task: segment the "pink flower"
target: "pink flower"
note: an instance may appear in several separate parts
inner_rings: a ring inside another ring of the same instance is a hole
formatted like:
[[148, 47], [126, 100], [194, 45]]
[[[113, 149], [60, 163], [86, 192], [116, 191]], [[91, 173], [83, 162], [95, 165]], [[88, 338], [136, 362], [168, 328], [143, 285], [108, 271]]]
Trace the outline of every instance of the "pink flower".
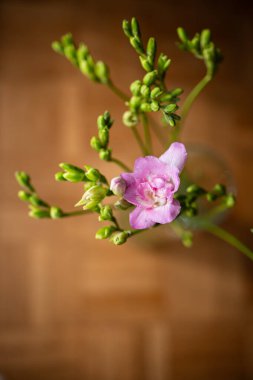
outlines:
[[130, 224], [133, 229], [143, 229], [151, 227], [157, 223], [162, 224], [170, 223], [177, 217], [180, 211], [180, 203], [174, 199], [174, 193], [178, 190], [180, 182], [179, 175], [183, 168], [187, 157], [187, 153], [185, 147], [182, 143], [174, 142], [169, 148], [160, 158], [149, 156], [136, 159], [133, 173], [122, 173], [121, 178], [125, 181], [126, 187], [123, 197], [130, 203], [136, 206], [134, 210], [130, 215]]

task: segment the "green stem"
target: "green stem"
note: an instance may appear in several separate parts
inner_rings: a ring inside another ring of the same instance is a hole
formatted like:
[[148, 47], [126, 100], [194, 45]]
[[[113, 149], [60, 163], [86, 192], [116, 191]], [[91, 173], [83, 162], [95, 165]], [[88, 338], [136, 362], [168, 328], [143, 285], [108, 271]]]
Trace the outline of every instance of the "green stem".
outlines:
[[128, 172], [131, 172], [131, 169], [127, 166], [121, 161], [117, 159], [112, 157], [110, 160], [110, 162], [113, 162], [119, 166], [123, 169]]
[[130, 128], [135, 138], [141, 149], [143, 154], [146, 155], [148, 154], [148, 151], [144, 144], [138, 131], [136, 127], [134, 126]]
[[148, 120], [147, 116], [144, 112], [142, 115], [142, 119], [144, 131], [145, 140], [145, 144], [147, 148], [148, 154], [152, 153], [152, 142], [150, 132]]
[[177, 125], [174, 130], [174, 132], [172, 135], [172, 141], [176, 141], [178, 138], [182, 130], [184, 122], [188, 114], [193, 103], [202, 91], [211, 80], [213, 78], [208, 74], [206, 74], [202, 80], [196, 85], [187, 97], [182, 107], [181, 118], [180, 122]]
[[209, 222], [208, 222], [203, 225], [203, 228], [215, 236], [218, 237], [237, 249], [245, 255], [250, 259], [253, 260], [253, 251], [252, 251], [245, 245], [233, 235], [228, 232], [222, 228], [216, 225]]
[[112, 81], [109, 81], [107, 84], [108, 87], [120, 98], [124, 101], [126, 101], [130, 98], [125, 94], [117, 87], [116, 87]]
[[67, 212], [63, 214], [63, 217], [68, 217], [77, 216], [90, 214], [93, 212], [89, 210], [79, 210], [77, 211]]

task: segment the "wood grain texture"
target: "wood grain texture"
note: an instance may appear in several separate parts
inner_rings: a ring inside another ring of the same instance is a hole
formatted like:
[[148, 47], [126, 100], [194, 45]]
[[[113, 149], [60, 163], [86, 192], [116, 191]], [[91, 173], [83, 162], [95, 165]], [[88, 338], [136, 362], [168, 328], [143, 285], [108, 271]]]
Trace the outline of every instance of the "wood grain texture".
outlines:
[[168, 238], [166, 228], [160, 231], [158, 240], [151, 232], [121, 247], [115, 247], [106, 242], [95, 241], [93, 237], [99, 225], [95, 217], [53, 221], [35, 221], [28, 218], [24, 206], [16, 197], [17, 188], [13, 176], [15, 169], [25, 170], [30, 173], [42, 196], [52, 203], [71, 209], [83, 190], [77, 185], [55, 183], [53, 176], [60, 161], [81, 165], [87, 163], [99, 167], [110, 177], [118, 174], [118, 168], [101, 162], [89, 147], [89, 139], [96, 131], [96, 117], [108, 108], [116, 121], [111, 135], [115, 155], [133, 164], [139, 148], [130, 142], [130, 131], [122, 126], [121, 117], [124, 107], [107, 89], [89, 82], [64, 60], [51, 51], [50, 43], [66, 32], [72, 31], [78, 41], [83, 40], [89, 45], [93, 54], [110, 64], [113, 78], [127, 91], [130, 82], [142, 75], [138, 60], [120, 30], [121, 19], [136, 15], [142, 23], [144, 37], [157, 36], [160, 48], [174, 59], [168, 78], [169, 86], [182, 86], [187, 92], [203, 73], [202, 66], [176, 49], [176, 26], [183, 25], [192, 33], [208, 25], [213, 31], [214, 37], [224, 53], [225, 59], [217, 78], [203, 94], [190, 114], [184, 134], [186, 143], [200, 143], [216, 149], [226, 160], [234, 175], [238, 190], [238, 203], [227, 226], [253, 248], [252, 236], [248, 232], [252, 224], [252, 171], [253, 167], [252, 92], [252, 8], [244, 2], [182, 1], [177, 3], [164, 1], [129, 1], [118, 5], [112, 1], [1, 1], [1, 68], [0, 75], [1, 107], [1, 205], [0, 222], [1, 232], [0, 275], [0, 374], [7, 380], [212, 380], [251, 380], [253, 376], [253, 270], [250, 262], [225, 244], [206, 234], [197, 234], [193, 250], [186, 251], [176, 239]]

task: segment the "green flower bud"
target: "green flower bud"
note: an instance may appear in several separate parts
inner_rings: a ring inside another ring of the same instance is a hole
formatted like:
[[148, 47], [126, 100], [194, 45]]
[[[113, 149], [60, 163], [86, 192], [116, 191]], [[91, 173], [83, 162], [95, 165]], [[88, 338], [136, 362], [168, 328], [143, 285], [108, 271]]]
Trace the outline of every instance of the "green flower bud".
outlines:
[[88, 78], [94, 81], [97, 81], [97, 78], [94, 72], [94, 68], [89, 65], [87, 61], [84, 60], [80, 62], [80, 70], [84, 75], [88, 76]]
[[134, 113], [130, 111], [126, 111], [123, 115], [122, 121], [124, 122], [122, 123], [128, 127], [133, 127], [137, 125], [138, 123], [138, 119], [137, 114]]
[[74, 207], [83, 206], [83, 209], [91, 209], [98, 205], [106, 196], [107, 192], [107, 189], [99, 185], [94, 185], [88, 190], [84, 193], [81, 199]]
[[179, 88], [176, 88], [171, 91], [171, 95], [174, 97], [176, 97], [182, 94], [183, 93], [183, 89]]
[[218, 197], [215, 193], [211, 192], [208, 192], [206, 195], [206, 199], [210, 202], [211, 202], [217, 199]]
[[216, 184], [213, 189], [213, 193], [214, 191], [218, 196], [222, 196], [226, 194], [226, 187], [222, 184]]
[[133, 82], [130, 86], [130, 90], [132, 93], [132, 94], [136, 96], [140, 95], [140, 91], [142, 86], [142, 84], [140, 80], [137, 80]]
[[140, 35], [139, 23], [138, 22], [136, 18], [134, 16], [131, 21], [131, 29], [134, 36], [139, 37]]
[[69, 45], [64, 48], [64, 54], [72, 63], [76, 64], [77, 62], [76, 50], [74, 46], [75, 45]]
[[139, 38], [134, 36], [135, 37], [130, 37], [130, 43], [136, 51], [139, 54], [143, 54], [144, 52], [144, 50], [141, 42]]
[[168, 58], [165, 54], [161, 53], [158, 59], [158, 73], [163, 77], [166, 71], [169, 67], [171, 63], [171, 59]]
[[117, 232], [113, 234], [112, 238], [110, 240], [113, 244], [117, 245], [121, 245], [125, 243], [127, 240], [129, 236], [129, 234], [125, 231], [120, 231], [122, 232]]
[[191, 43], [194, 49], [198, 52], [200, 51], [200, 37], [198, 33], [193, 37], [193, 40], [192, 38]]
[[107, 205], [103, 206], [102, 206], [100, 210], [100, 214], [99, 219], [100, 221], [104, 221], [109, 220], [107, 221], [112, 221], [113, 217], [113, 214], [111, 206]]
[[148, 98], [150, 95], [150, 88], [146, 85], [145, 84], [141, 86], [141, 93], [143, 96], [144, 97]]
[[98, 61], [95, 66], [95, 72], [98, 78], [100, 79], [101, 83], [105, 83], [104, 84], [108, 83], [109, 79], [109, 71], [108, 67], [104, 62], [100, 61]]
[[210, 43], [211, 37], [211, 33], [209, 29], [205, 29], [201, 32], [200, 39], [200, 44], [202, 49], [205, 49], [208, 45]]
[[157, 70], [153, 70], [155, 71], [150, 72], [145, 75], [143, 79], [143, 83], [148, 86], [149, 86], [154, 83], [157, 78]]
[[153, 88], [150, 95], [152, 99], [156, 99], [158, 97], [162, 94], [162, 92], [159, 87], [154, 87], [156, 88]]
[[101, 149], [99, 153], [100, 160], [101, 159], [105, 161], [110, 161], [111, 159], [111, 149]]
[[173, 104], [170, 104], [165, 107], [164, 108], [164, 112], [168, 114], [173, 112], [177, 110], [179, 107], [177, 105], [172, 103]]
[[96, 239], [100, 240], [109, 238], [116, 229], [116, 227], [112, 226], [108, 226], [104, 227], [98, 230], [95, 236]]
[[98, 129], [105, 129], [103, 128], [107, 126], [104, 116], [104, 115], [100, 115], [99, 117], [98, 115], [97, 122]]
[[79, 65], [82, 61], [86, 60], [89, 54], [89, 50], [87, 46], [83, 44], [80, 44], [78, 50], [76, 51], [77, 55], [77, 59], [79, 63]]
[[62, 54], [64, 54], [64, 49], [62, 45], [59, 41], [54, 41], [51, 46], [53, 50], [57, 53]]
[[201, 195], [206, 193], [206, 191], [201, 187], [195, 184], [191, 184], [193, 185], [188, 186], [186, 190], [186, 192], [190, 194], [194, 194]]
[[63, 173], [63, 176], [67, 181], [75, 183], [76, 182], [81, 182], [85, 179], [85, 175], [84, 172], [82, 173], [75, 172], [77, 173], [71, 172], [65, 172], [67, 173]]
[[19, 199], [23, 201], [28, 202], [30, 201], [31, 194], [22, 190], [21, 189], [18, 193], [18, 195]]
[[58, 219], [63, 217], [63, 215], [64, 215], [62, 210], [58, 207], [52, 206], [50, 209], [50, 215], [52, 219]]
[[99, 129], [98, 133], [99, 139], [103, 147], [106, 147], [108, 145], [109, 141], [109, 131], [107, 127], [102, 128], [104, 129]]
[[152, 101], [151, 103], [151, 107], [152, 111], [156, 112], [159, 111], [160, 107], [158, 102], [156, 101]]
[[178, 27], [177, 29], [177, 33], [179, 38], [183, 43], [187, 43], [189, 39], [187, 34], [185, 30], [181, 27]]
[[236, 199], [234, 195], [231, 193], [227, 195], [225, 200], [226, 204], [227, 207], [230, 208], [234, 207], [235, 203], [236, 203]]
[[16, 179], [20, 186], [27, 188], [32, 192], [34, 192], [34, 190], [33, 186], [32, 186], [30, 181], [30, 177], [26, 172], [22, 171], [19, 171], [15, 173], [15, 175]]
[[69, 45], [73, 45], [74, 43], [73, 38], [71, 33], [66, 33], [68, 34], [63, 35], [61, 39], [62, 44], [64, 47]]
[[89, 168], [85, 174], [86, 178], [90, 181], [96, 182], [97, 181], [101, 178], [101, 174], [100, 173], [97, 169], [91, 168]]
[[100, 141], [96, 136], [93, 136], [90, 141], [90, 146], [95, 150], [98, 152], [103, 148], [103, 146]]
[[50, 212], [47, 210], [43, 210], [36, 208], [32, 206], [30, 209], [29, 214], [29, 216], [36, 219], [49, 218], [50, 218]]
[[129, 102], [130, 107], [136, 110], [137, 109], [138, 109], [141, 103], [141, 98], [138, 96], [132, 96]]
[[140, 111], [147, 112], [151, 112], [152, 110], [151, 104], [149, 103], [142, 103], [140, 109], [142, 110]]
[[30, 197], [29, 202], [30, 200], [30, 202], [33, 206], [48, 207], [48, 204], [41, 199], [35, 194], [33, 194]]
[[129, 21], [125, 20], [123, 20], [122, 24], [122, 28], [126, 36], [129, 38], [132, 36], [132, 32], [131, 27]]
[[61, 172], [57, 172], [55, 175], [55, 180], [58, 181], [66, 181], [66, 180], [63, 175], [65, 173]]
[[156, 42], [155, 38], [151, 37], [152, 38], [149, 38], [146, 51], [147, 55], [150, 59], [152, 63], [154, 62], [156, 51]]
[[174, 118], [172, 114], [169, 114], [169, 115], [166, 113], [163, 114], [166, 121], [171, 127], [174, 127], [176, 123]]
[[140, 62], [145, 71], [149, 72], [153, 70], [153, 66], [147, 59], [147, 58], [140, 56], [139, 55]]
[[62, 169], [67, 172], [73, 173], [76, 174], [76, 173], [79, 174], [84, 174], [84, 170], [78, 167], [68, 163], [61, 163], [60, 162], [59, 167]]

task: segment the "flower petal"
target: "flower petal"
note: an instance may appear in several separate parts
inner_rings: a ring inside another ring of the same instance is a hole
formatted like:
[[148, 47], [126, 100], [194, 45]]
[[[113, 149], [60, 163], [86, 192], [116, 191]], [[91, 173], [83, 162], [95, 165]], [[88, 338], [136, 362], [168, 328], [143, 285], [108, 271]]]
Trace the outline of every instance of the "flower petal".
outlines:
[[136, 159], [134, 167], [134, 173], [135, 177], [140, 179], [145, 178], [147, 178], [150, 174], [154, 173], [157, 175], [161, 174], [162, 176], [166, 170], [166, 166], [161, 160], [154, 156], [147, 156], [145, 157], [141, 157], [137, 159]]
[[181, 209], [180, 203], [177, 200], [173, 199], [172, 201], [167, 203], [166, 205], [158, 207], [152, 209], [151, 216], [150, 216], [155, 223], [164, 224], [172, 222], [178, 215]]
[[173, 167], [175, 167], [181, 172], [184, 166], [187, 156], [186, 148], [185, 148], [184, 144], [177, 142], [175, 142], [171, 144], [169, 148], [165, 153], [160, 156], [160, 161], [161, 161], [168, 164]]
[[144, 209], [140, 207], [136, 207], [132, 213], [131, 211], [129, 218], [130, 224], [133, 229], [145, 229], [151, 227], [156, 223], [151, 219], [152, 209]]

